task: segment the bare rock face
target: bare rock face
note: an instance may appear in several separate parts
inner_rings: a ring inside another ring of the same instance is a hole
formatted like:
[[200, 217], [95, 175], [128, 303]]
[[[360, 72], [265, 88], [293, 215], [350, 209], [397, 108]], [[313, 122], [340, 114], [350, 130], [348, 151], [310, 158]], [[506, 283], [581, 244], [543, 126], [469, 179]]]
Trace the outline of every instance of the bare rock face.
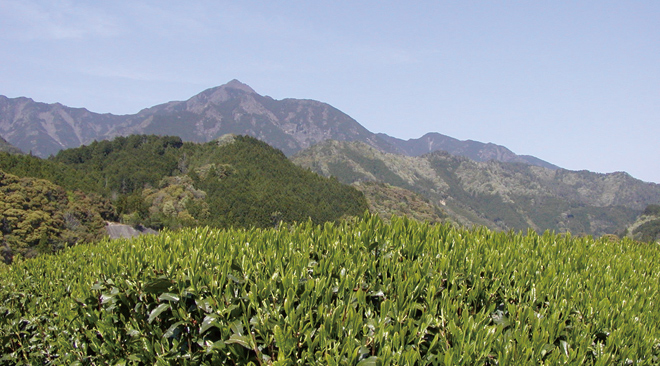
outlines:
[[130, 238], [141, 235], [154, 235], [159, 233], [152, 229], [147, 228], [140, 226], [136, 228], [132, 226], [116, 223], [108, 222], [106, 226], [106, 230], [108, 234], [111, 239], [126, 238]]

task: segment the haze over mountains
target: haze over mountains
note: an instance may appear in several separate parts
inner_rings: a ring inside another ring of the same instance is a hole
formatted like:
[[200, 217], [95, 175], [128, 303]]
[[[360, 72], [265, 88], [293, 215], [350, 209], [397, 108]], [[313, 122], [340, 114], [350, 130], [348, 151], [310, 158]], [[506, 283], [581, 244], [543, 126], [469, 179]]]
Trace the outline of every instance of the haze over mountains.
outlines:
[[348, 115], [325, 103], [311, 100], [290, 99], [276, 100], [266, 96], [261, 96], [248, 86], [236, 80], [232, 80], [227, 84], [206, 90], [185, 101], [174, 101], [147, 108], [133, 115], [98, 114], [82, 108], [72, 108], [57, 104], [48, 104], [36, 102], [28, 98], [8, 98], [0, 95], [0, 135], [13, 145], [37, 156], [46, 157], [62, 149], [77, 147], [94, 141], [133, 134], [177, 135], [185, 141], [207, 142], [228, 133], [249, 135], [258, 138], [279, 149], [289, 156], [301, 150], [328, 139], [340, 141], [361, 141], [382, 151], [415, 156], [438, 150], [443, 150], [478, 161], [496, 160], [506, 162], [519, 162], [551, 168], [557, 167], [534, 157], [517, 155], [502, 146], [471, 141], [462, 141], [436, 133], [430, 133], [418, 139], [403, 140], [383, 134], [377, 134], [369, 131]]

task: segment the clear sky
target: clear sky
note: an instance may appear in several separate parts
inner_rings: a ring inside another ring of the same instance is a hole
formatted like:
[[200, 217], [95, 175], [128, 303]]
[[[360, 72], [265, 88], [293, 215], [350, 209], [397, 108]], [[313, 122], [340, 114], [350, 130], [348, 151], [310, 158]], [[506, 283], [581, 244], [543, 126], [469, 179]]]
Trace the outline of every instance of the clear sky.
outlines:
[[518, 154], [532, 155], [568, 169], [601, 172], [625, 171], [644, 181], [660, 183], [660, 1], [167, 1], [66, 1], [0, 0], [0, 94], [10, 97], [26, 96], [41, 102], [55, 102], [105, 113], [128, 114], [171, 100], [185, 100], [203, 90], [237, 79], [274, 98], [300, 98], [324, 101], [349, 114], [368, 129], [405, 139], [419, 137], [428, 132], [438, 132], [463, 140], [468, 139], [504, 145]]

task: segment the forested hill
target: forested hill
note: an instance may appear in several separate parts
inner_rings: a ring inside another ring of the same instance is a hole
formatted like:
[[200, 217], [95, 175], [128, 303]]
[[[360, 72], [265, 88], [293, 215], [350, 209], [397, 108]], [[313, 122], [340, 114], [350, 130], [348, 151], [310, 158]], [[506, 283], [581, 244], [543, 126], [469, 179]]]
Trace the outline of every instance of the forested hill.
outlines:
[[551, 169], [525, 164], [494, 161], [478, 162], [439, 151], [417, 157], [383, 153], [361, 142], [327, 141], [297, 153], [291, 160], [302, 166], [327, 176], [333, 176], [345, 183], [372, 181], [385, 183], [410, 190], [423, 196], [433, 205], [439, 205], [453, 221], [467, 225], [483, 225], [500, 230], [525, 230], [531, 228], [540, 232], [547, 230], [597, 235], [622, 233], [648, 205], [660, 203], [660, 185], [639, 181], [624, 173], [598, 174], [585, 171], [570, 171], [562, 169]]
[[158, 229], [207, 225], [217, 227], [266, 227], [309, 219], [315, 223], [338, 220], [344, 217], [363, 214], [368, 208], [364, 195], [356, 189], [329, 178], [325, 178], [291, 163], [282, 152], [254, 138], [241, 136], [226, 136], [219, 140], [202, 144], [182, 142], [180, 138], [137, 135], [126, 137], [118, 137], [111, 141], [94, 142], [88, 146], [60, 151], [57, 156], [44, 160], [26, 155], [0, 154], [0, 170], [17, 176], [46, 179], [70, 192], [75, 190], [96, 194], [109, 200], [121, 221], [133, 225], [141, 224]]

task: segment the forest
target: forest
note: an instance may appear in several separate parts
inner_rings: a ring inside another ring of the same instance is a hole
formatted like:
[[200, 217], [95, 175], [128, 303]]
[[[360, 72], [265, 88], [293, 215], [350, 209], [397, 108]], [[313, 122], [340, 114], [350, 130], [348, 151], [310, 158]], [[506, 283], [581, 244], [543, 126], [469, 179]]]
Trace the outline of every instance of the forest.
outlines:
[[105, 222], [117, 220], [130, 225], [142, 225], [159, 230], [198, 226], [262, 228], [309, 220], [317, 224], [363, 214], [368, 208], [363, 193], [332, 178], [325, 178], [292, 164], [281, 152], [254, 138], [229, 135], [220, 140], [201, 144], [184, 142], [178, 137], [147, 135], [132, 135], [61, 151], [54, 157], [43, 159], [28, 155], [0, 154], [0, 172], [4, 172], [0, 189], [3, 195], [0, 217], [3, 235], [1, 242], [4, 260], [7, 264], [15, 254], [31, 257], [43, 253], [51, 253], [66, 246], [98, 239]]

